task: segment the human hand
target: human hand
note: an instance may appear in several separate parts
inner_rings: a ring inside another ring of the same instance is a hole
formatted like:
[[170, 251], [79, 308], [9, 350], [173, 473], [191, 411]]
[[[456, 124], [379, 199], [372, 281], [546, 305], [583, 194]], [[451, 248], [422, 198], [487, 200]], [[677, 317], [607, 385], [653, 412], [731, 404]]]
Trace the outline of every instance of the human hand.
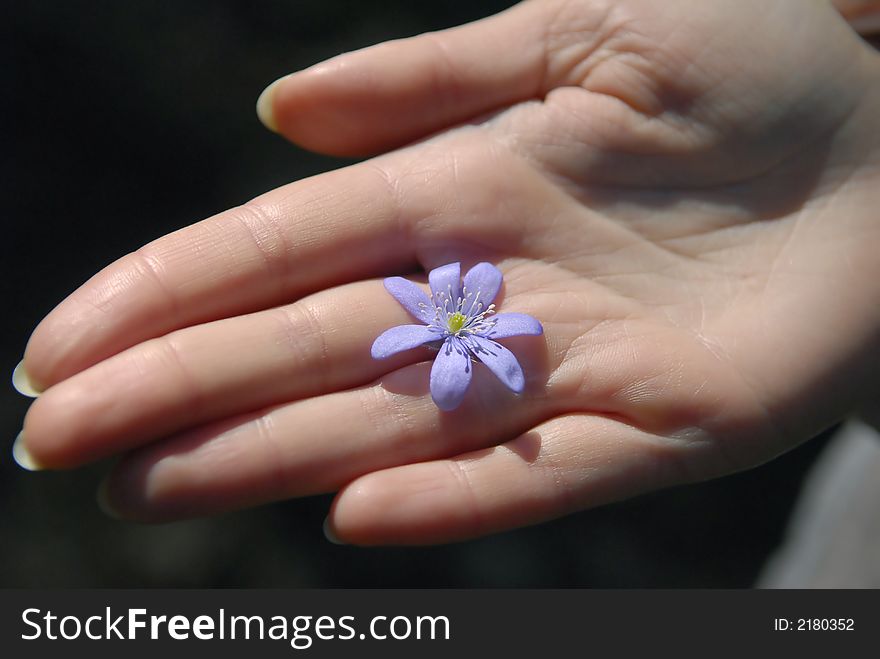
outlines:
[[833, 0], [834, 5], [848, 21], [852, 27], [862, 34], [868, 36], [877, 34], [880, 30], [880, 3], [876, 0]]
[[[433, 137], [353, 166], [297, 182], [156, 241], [101, 271], [45, 318], [29, 341], [24, 362], [33, 381], [46, 390], [26, 415], [23, 445], [40, 466], [65, 469], [123, 452], [105, 495], [121, 516], [150, 520], [192, 516], [342, 488], [329, 516], [332, 533], [352, 543], [431, 543], [480, 535], [535, 522], [664, 486], [709, 478], [764, 462], [843, 416], [870, 381], [877, 350], [879, 265], [871, 247], [877, 236], [877, 58], [824, 3], [575, 1], [528, 2], [485, 21], [341, 56], [281, 81], [263, 98], [263, 114], [288, 138], [316, 151], [347, 155], [386, 151], [437, 132]], [[377, 362], [368, 355], [374, 337], [408, 318], [376, 278], [456, 261], [496, 263], [506, 275], [501, 311], [527, 312], [544, 323], [545, 337], [510, 340], [529, 380], [518, 398], [480, 369], [462, 406], [450, 414], [438, 410], [428, 394], [428, 354], [415, 351]]]

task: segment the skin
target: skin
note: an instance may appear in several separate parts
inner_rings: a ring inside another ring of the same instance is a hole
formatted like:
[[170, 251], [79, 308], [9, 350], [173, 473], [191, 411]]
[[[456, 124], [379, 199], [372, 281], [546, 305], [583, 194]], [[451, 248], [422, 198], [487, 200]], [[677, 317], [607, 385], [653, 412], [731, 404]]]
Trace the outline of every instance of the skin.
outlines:
[[[177, 519], [338, 489], [328, 520], [331, 534], [355, 544], [422, 544], [464, 539], [538, 522], [649, 490], [716, 477], [768, 461], [843, 417], [875, 389], [880, 313], [879, 207], [880, 61], [830, 6], [822, 1], [535, 0], [476, 23], [343, 55], [283, 79], [267, 98], [279, 133], [308, 149], [334, 154], [381, 154], [354, 166], [298, 181], [151, 243], [95, 275], [40, 322], [26, 349], [25, 368], [43, 392], [26, 415], [24, 442], [33, 459], [46, 468], [70, 469], [106, 456], [122, 455], [104, 490], [105, 501], [119, 516], [141, 520]], [[527, 391], [517, 398], [480, 366], [462, 406], [450, 414], [438, 411], [427, 392], [431, 353], [417, 349], [383, 362], [369, 359], [370, 344], [382, 330], [411, 320], [382, 286], [381, 276], [423, 271], [454, 260], [467, 267], [486, 259], [506, 274], [498, 310], [529, 313], [542, 321], [546, 334], [503, 341], [521, 358]]]

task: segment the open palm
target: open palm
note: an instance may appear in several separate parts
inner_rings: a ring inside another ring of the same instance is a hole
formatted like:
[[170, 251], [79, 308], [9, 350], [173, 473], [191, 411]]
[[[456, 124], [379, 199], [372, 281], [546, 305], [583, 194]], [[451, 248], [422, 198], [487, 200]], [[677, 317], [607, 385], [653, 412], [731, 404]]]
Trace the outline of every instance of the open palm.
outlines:
[[[263, 99], [262, 116], [283, 134], [309, 148], [335, 154], [388, 152], [351, 167], [300, 181], [152, 243], [103, 270], [61, 304], [37, 328], [26, 350], [26, 370], [45, 391], [28, 412], [23, 441], [36, 464], [64, 469], [125, 452], [108, 482], [105, 500], [121, 516], [147, 520], [183, 517], [340, 489], [329, 520], [333, 534], [353, 543], [427, 543], [469, 537], [535, 522], [647, 490], [716, 476], [760, 463], [797, 444], [848, 412], [869, 380], [880, 320], [876, 304], [880, 265], [875, 258], [878, 148], [877, 56], [823, 3], [578, 1], [527, 2], [488, 20], [342, 56], [280, 81]], [[371, 342], [386, 329], [411, 320], [382, 286], [383, 275], [412, 273], [456, 261], [495, 263], [505, 274], [498, 310], [531, 314], [544, 324], [544, 335], [504, 341], [520, 358], [526, 377], [525, 393], [516, 397], [479, 365], [463, 404], [451, 413], [437, 410], [428, 390], [431, 353], [421, 348], [379, 362], [370, 358]]]

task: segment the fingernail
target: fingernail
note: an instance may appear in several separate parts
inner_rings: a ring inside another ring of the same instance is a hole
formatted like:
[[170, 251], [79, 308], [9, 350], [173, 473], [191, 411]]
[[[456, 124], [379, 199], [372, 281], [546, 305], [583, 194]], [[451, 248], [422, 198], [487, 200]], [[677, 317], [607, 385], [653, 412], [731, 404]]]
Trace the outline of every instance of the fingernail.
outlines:
[[24, 443], [24, 431], [22, 430], [16, 438], [12, 448], [12, 456], [16, 463], [23, 469], [30, 471], [38, 471], [42, 469], [35, 459], [31, 456]]
[[37, 397], [42, 393], [33, 384], [24, 367], [24, 363], [22, 359], [15, 368], [12, 375], [12, 386], [22, 395], [33, 398]]
[[273, 82], [266, 87], [259, 96], [256, 105], [256, 112], [259, 119], [265, 127], [274, 132], [278, 132], [274, 111], [274, 98], [278, 85], [288, 76], [285, 76]]
[[326, 517], [323, 523], [323, 532], [327, 540], [332, 543], [338, 545], [344, 545], [347, 544], [343, 542], [336, 536], [331, 527], [329, 517]]
[[109, 517], [118, 520], [122, 519], [121, 516], [112, 505], [109, 498], [109, 477], [100, 482], [96, 495], [97, 503], [101, 511]]

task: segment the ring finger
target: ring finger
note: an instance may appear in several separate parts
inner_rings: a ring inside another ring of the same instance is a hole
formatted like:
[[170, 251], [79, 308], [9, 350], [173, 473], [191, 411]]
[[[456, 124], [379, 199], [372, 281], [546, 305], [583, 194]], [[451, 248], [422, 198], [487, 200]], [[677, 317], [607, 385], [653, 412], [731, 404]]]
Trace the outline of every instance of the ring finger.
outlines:
[[412, 364], [388, 374], [372, 385], [303, 400], [202, 427], [133, 452], [117, 465], [102, 491], [106, 506], [120, 516], [150, 521], [159, 521], [229, 510], [280, 499], [332, 491], [363, 474], [388, 467], [444, 457], [505, 441], [535, 423], [543, 410], [542, 383], [534, 363], [536, 356], [521, 350], [525, 371], [538, 376], [526, 384], [526, 394], [519, 400], [485, 369], [474, 369], [473, 384], [462, 405], [453, 412], [441, 412], [432, 401], [428, 389], [429, 363]]

